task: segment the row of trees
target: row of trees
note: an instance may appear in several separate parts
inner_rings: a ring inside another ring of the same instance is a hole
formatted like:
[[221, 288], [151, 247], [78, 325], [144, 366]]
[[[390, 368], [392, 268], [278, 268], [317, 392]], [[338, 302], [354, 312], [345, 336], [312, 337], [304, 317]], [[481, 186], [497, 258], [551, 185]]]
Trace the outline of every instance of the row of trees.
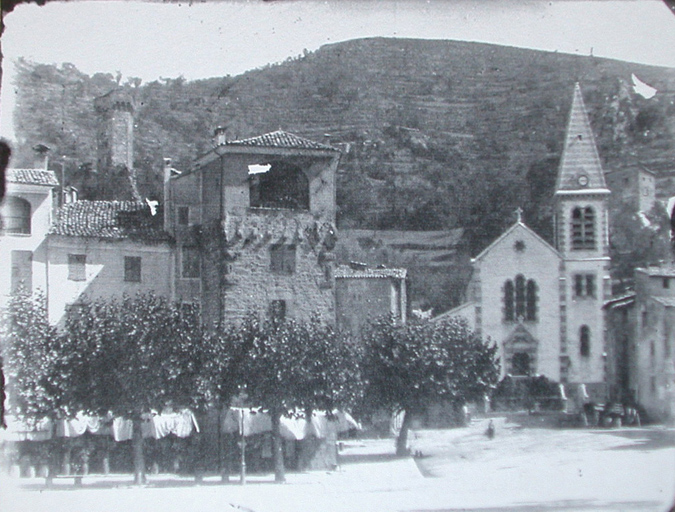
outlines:
[[262, 320], [251, 314], [238, 324], [204, 327], [195, 305], [173, 303], [153, 295], [84, 302], [71, 311], [61, 332], [49, 325], [43, 296], [15, 295], [6, 308], [2, 335], [11, 411], [25, 421], [72, 416], [79, 411], [97, 415], [111, 414], [133, 420], [134, 479], [138, 484], [145, 479], [141, 415], [170, 406], [198, 409], [228, 407], [234, 398], [268, 410], [272, 416], [275, 480], [284, 481], [280, 418], [292, 410], [379, 409], [406, 411], [404, 424], [397, 443], [397, 453], [404, 453], [410, 418], [431, 403], [442, 401], [458, 405], [481, 396], [498, 381], [496, 348], [488, 346], [463, 323], [452, 321], [440, 324], [413, 324], [399, 327], [384, 319], [374, 322], [360, 344], [315, 318], [306, 322]]

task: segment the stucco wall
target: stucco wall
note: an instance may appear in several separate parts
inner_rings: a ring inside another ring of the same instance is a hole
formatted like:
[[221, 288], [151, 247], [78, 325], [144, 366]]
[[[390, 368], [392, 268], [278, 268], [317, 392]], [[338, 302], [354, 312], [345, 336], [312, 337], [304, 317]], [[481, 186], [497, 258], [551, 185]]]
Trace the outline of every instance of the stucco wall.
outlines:
[[[49, 299], [48, 305], [50, 322], [57, 324], [63, 321], [64, 313], [67, 306], [76, 302], [86, 296], [91, 299], [110, 297], [120, 297], [124, 294], [133, 295], [152, 291], [158, 295], [172, 298], [173, 266], [172, 252], [168, 244], [143, 244], [127, 240], [107, 241], [82, 237], [72, 237], [50, 236], [48, 249], [49, 253], [48, 281]], [[85, 281], [74, 281], [69, 279], [68, 254], [86, 254], [86, 266]], [[128, 282], [124, 281], [125, 267], [124, 256], [141, 257], [141, 282]]]

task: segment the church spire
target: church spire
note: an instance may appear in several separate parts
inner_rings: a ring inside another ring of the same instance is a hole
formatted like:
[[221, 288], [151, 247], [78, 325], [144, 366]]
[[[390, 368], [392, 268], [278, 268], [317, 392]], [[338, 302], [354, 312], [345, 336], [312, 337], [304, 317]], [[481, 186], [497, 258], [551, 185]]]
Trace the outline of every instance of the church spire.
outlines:
[[604, 178], [604, 174], [596, 146], [595, 141], [583, 100], [579, 83], [575, 83], [574, 93], [560, 166], [556, 184], [556, 195], [591, 192], [598, 194], [609, 193]]

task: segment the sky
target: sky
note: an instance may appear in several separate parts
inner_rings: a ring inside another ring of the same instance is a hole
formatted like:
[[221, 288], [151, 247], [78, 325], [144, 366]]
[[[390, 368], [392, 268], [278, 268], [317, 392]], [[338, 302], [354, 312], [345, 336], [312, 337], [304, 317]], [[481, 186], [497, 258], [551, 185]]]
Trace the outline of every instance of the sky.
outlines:
[[0, 104], [0, 136], [13, 140], [14, 136], [12, 121], [15, 91], [13, 62], [20, 57], [43, 63], [71, 63], [85, 73], [121, 72], [124, 77], [140, 77], [146, 82], [161, 78], [183, 76], [189, 80], [216, 76], [233, 75], [315, 50], [323, 45], [356, 38], [377, 36], [474, 41], [568, 53], [605, 57], [675, 68], [675, 17], [660, 0], [454, 0], [277, 0], [273, 2], [257, 0], [222, 0], [217, 2], [177, 3], [110, 1], [51, 2], [42, 7], [30, 4], [17, 6], [5, 19], [5, 32], [2, 37], [3, 77]]

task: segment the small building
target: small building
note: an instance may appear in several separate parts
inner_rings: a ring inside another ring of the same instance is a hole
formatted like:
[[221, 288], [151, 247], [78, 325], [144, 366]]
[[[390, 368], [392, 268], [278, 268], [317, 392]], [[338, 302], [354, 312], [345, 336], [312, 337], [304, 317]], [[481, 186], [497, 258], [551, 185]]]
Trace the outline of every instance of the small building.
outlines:
[[0, 206], [0, 214], [2, 221], [2, 227], [0, 241], [0, 258], [6, 273], [0, 280], [0, 295], [4, 304], [9, 295], [23, 287], [28, 293], [38, 289], [47, 292], [47, 257], [46, 238], [52, 219], [54, 200], [54, 191], [59, 185], [55, 173], [48, 169], [48, 148], [42, 144], [34, 148], [36, 159], [34, 167], [27, 169], [8, 169], [6, 176], [7, 188], [6, 195]]
[[675, 420], [675, 266], [671, 264], [663, 264], [635, 270], [636, 287], [635, 306], [636, 323], [634, 347], [635, 354], [630, 384], [639, 404], [643, 406], [653, 419], [671, 422]]
[[656, 200], [656, 174], [640, 163], [634, 166], [610, 171], [605, 174], [605, 178], [608, 186], [612, 193], [613, 200], [631, 205], [636, 212], [648, 212], [654, 207]]
[[64, 314], [76, 307], [85, 297], [89, 299], [129, 296], [150, 292], [169, 299], [173, 298], [174, 248], [172, 241], [163, 228], [162, 217], [146, 203], [131, 201], [90, 201], [82, 200], [65, 204], [57, 210], [47, 238], [48, 252], [48, 306], [50, 323], [58, 324], [64, 320]]
[[406, 281], [407, 273], [406, 269], [394, 268], [369, 268], [365, 265], [356, 263], [338, 266], [335, 272], [335, 289], [337, 320], [337, 327], [358, 337], [370, 321], [383, 317], [388, 317], [399, 323], [406, 324], [407, 316], [407, 294]]

